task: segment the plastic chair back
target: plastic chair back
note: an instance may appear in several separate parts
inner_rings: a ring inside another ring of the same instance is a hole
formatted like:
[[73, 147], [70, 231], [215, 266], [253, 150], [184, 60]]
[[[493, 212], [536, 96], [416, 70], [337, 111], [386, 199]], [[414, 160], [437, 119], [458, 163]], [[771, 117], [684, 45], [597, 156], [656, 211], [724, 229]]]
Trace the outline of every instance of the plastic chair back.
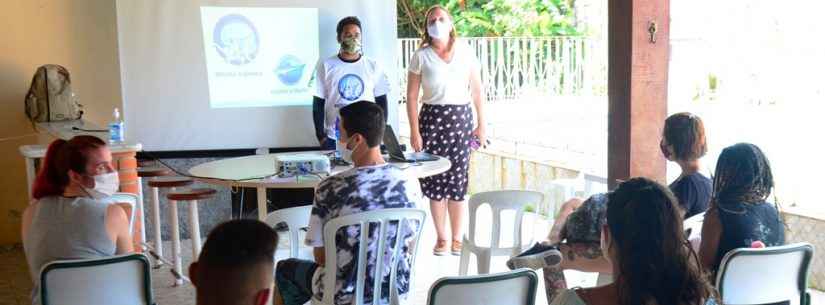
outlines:
[[555, 180], [545, 183], [544, 184], [544, 189], [547, 195], [545, 198], [545, 202], [539, 210], [540, 213], [544, 213], [553, 219], [558, 213], [562, 205], [567, 201], [578, 196], [578, 191], [572, 180], [567, 179], [564, 181], [559, 181]]
[[743, 305], [748, 304], [766, 304], [789, 301], [791, 305], [807, 304], [806, 298], [807, 276], [814, 250], [812, 245], [805, 243], [798, 243], [779, 247], [757, 248], [746, 248], [734, 249], [725, 255], [720, 265], [717, 275], [716, 287], [721, 296], [723, 304]]
[[301, 243], [299, 233], [301, 229], [308, 227], [312, 208], [311, 204], [306, 206], [303, 206], [281, 209], [272, 212], [268, 214], [264, 221], [265, 223], [274, 228], [278, 223], [286, 223], [288, 229], [290, 248], [290, 258], [295, 258], [299, 257], [299, 250]]
[[[403, 233], [402, 229], [410, 223], [417, 223], [414, 232], [410, 265], [411, 270], [414, 270], [416, 253], [421, 232], [425, 224], [426, 212], [419, 209], [405, 208], [397, 209], [382, 209], [343, 216], [331, 220], [324, 226], [325, 266], [323, 299], [321, 303], [330, 305], [334, 304], [336, 281], [336, 276], [338, 268], [336, 240], [336, 233], [342, 228], [353, 225], [360, 226], [359, 248], [357, 254], [358, 261], [354, 299], [352, 304], [364, 304], [364, 292], [366, 285], [372, 285], [373, 297], [372, 304], [376, 305], [386, 303], [381, 301], [384, 263], [390, 263], [389, 304], [396, 305], [401, 302], [397, 286], [397, 268], [399, 259], [403, 258], [401, 251], [403, 238], [395, 238], [394, 252], [391, 257], [386, 257], [385, 253], [387, 248], [388, 236], [401, 236]], [[374, 247], [375, 266], [372, 270], [373, 283], [366, 283], [367, 272], [368, 250], [371, 243]], [[369, 241], [370, 224], [375, 224], [380, 236], [377, 243]], [[390, 222], [397, 222], [394, 235], [388, 235], [388, 231]], [[408, 295], [412, 292], [412, 286], [407, 294]], [[413, 282], [411, 273], [409, 281]], [[318, 300], [313, 299], [316, 305]]]
[[503, 273], [469, 276], [447, 277], [440, 279], [433, 284], [429, 292], [427, 305], [470, 305], [485, 304], [531, 305], [535, 304], [538, 277], [534, 271], [527, 269], [520, 269]]
[[[480, 207], [485, 204], [489, 204], [492, 211], [492, 229], [490, 239], [490, 247], [492, 252], [511, 251], [514, 255], [521, 251], [523, 245], [522, 240], [522, 223], [525, 207], [529, 204], [533, 204], [537, 205], [543, 202], [545, 196], [541, 193], [532, 191], [507, 190], [505, 191], [496, 191], [484, 192], [473, 195], [469, 201], [469, 238], [464, 241], [469, 242], [471, 247], [477, 247], [476, 237], [477, 217], [477, 212]], [[514, 243], [513, 247], [500, 247], [499, 243], [501, 236], [501, 216], [502, 212], [508, 210], [512, 210], [516, 212], [514, 223], [515, 225], [513, 239]]]
[[40, 273], [40, 285], [41, 301], [43, 305], [51, 305], [55, 304], [64, 305], [110, 304], [129, 305], [138, 305], [153, 304], [150, 265], [147, 257], [142, 254], [129, 254], [96, 259], [54, 261], [43, 266]]

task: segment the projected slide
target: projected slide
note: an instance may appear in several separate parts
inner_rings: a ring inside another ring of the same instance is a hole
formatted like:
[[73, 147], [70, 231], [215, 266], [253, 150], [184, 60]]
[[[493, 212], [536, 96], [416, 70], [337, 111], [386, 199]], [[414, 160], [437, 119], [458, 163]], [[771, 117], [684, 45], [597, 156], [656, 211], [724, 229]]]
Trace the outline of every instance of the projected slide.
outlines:
[[310, 81], [319, 55], [318, 36], [318, 10], [313, 8], [211, 7], [201, 7], [201, 14], [210, 99], [210, 107], [215, 108], [283, 106], [311, 104]]

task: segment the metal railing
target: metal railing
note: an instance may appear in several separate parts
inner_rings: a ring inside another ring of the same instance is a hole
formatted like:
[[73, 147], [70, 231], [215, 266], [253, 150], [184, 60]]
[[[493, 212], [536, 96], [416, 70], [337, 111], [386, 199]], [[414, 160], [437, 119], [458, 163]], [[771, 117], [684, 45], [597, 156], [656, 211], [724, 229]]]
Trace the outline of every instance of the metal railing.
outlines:
[[[459, 40], [470, 45], [481, 64], [481, 78], [488, 101], [507, 101], [528, 98], [540, 98], [550, 96], [591, 95], [605, 95], [607, 87], [607, 51], [605, 43], [582, 37], [474, 37]], [[419, 48], [420, 39], [398, 39], [398, 65], [401, 89], [405, 90], [408, 64], [413, 53]], [[402, 94], [402, 101], [406, 97]]]

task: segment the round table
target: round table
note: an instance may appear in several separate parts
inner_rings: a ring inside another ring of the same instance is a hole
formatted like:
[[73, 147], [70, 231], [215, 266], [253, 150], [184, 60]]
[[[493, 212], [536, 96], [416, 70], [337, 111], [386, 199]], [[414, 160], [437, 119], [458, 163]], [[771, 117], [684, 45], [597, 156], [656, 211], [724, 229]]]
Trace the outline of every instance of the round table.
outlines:
[[[287, 189], [314, 188], [320, 183], [321, 178], [313, 176], [304, 176], [288, 178], [280, 178], [276, 177], [264, 178], [276, 172], [275, 165], [275, 160], [277, 156], [301, 154], [323, 154], [328, 152], [322, 151], [313, 151], [309, 152], [299, 152], [257, 155], [224, 159], [200, 164], [189, 169], [189, 174], [196, 180], [204, 183], [232, 187], [248, 187], [257, 189], [258, 218], [263, 221], [267, 215], [266, 196], [266, 189], [275, 188]], [[432, 161], [416, 163], [390, 162], [410, 173], [412, 177], [421, 178], [436, 175], [447, 171], [451, 166], [451, 162], [447, 158], [439, 157], [437, 161]], [[352, 168], [352, 166], [333, 166], [331, 175], [336, 174]]]

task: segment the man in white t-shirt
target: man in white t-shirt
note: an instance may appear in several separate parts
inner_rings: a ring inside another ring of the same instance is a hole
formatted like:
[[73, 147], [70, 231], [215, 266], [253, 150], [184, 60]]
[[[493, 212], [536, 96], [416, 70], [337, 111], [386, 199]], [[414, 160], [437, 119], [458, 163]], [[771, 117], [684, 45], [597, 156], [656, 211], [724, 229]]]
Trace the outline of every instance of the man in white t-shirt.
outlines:
[[341, 46], [339, 53], [319, 62], [316, 69], [316, 91], [313, 102], [313, 118], [316, 136], [322, 149], [327, 150], [332, 150], [336, 148], [338, 112], [341, 108], [357, 101], [368, 101], [377, 103], [382, 109], [386, 119], [387, 111], [387, 95], [390, 90], [390, 84], [385, 72], [375, 60], [362, 55], [361, 44], [361, 22], [355, 17], [351, 16], [342, 19], [336, 27], [337, 39]]

